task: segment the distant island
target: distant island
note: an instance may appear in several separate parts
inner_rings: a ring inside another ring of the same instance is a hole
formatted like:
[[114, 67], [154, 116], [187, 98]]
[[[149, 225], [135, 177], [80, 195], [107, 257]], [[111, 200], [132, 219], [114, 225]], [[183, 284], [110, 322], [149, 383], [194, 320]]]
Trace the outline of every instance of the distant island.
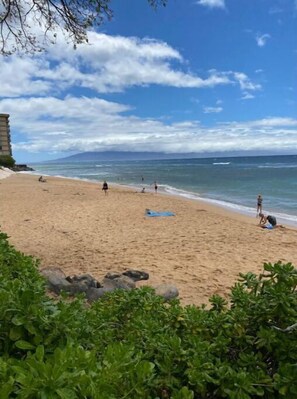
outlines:
[[94, 161], [123, 161], [152, 160], [173, 159], [177, 159], [194, 158], [201, 157], [201, 154], [191, 153], [175, 153], [153, 152], [143, 152], [121, 151], [106, 151], [102, 152], [85, 152], [76, 154], [63, 158], [52, 161], [47, 162], [55, 162], [59, 161], [64, 162]]
[[287, 156], [293, 154], [286, 154], [278, 155], [271, 153], [268, 151], [259, 153], [243, 151], [237, 151], [221, 153], [216, 152], [200, 153], [176, 153], [154, 152], [144, 152], [122, 151], [108, 151], [100, 152], [84, 152], [49, 161], [45, 161], [46, 163], [57, 162], [81, 162], [104, 161], [133, 161], [156, 160], [182, 159], [205, 158], [219, 158], [242, 157], [273, 156]]

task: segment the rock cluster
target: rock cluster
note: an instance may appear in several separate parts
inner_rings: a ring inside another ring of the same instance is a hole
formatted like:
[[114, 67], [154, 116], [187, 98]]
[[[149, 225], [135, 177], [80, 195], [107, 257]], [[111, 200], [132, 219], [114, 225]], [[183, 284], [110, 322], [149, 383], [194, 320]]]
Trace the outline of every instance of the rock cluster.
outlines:
[[11, 168], [14, 172], [29, 171], [34, 171], [34, 169], [24, 164], [16, 164]]
[[[128, 270], [122, 273], [107, 273], [103, 280], [99, 282], [93, 277], [88, 274], [70, 276], [66, 276], [64, 272], [59, 268], [53, 267], [49, 267], [41, 270], [41, 274], [45, 277], [49, 290], [57, 294], [63, 291], [73, 295], [80, 293], [85, 293], [86, 297], [89, 302], [95, 301], [101, 298], [106, 292], [110, 292], [119, 289], [129, 290], [136, 289], [136, 281], [149, 280], [149, 274], [143, 271], [133, 270]], [[162, 296], [165, 300], [169, 300], [178, 297], [179, 293], [177, 288], [175, 286], [168, 284], [163, 284], [158, 286], [154, 287], [156, 295]]]

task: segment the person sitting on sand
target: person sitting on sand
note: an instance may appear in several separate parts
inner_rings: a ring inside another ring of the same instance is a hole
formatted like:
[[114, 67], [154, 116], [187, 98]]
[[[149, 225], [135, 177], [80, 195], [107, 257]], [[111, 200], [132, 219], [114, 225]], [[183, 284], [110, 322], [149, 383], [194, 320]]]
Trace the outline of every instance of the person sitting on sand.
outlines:
[[141, 193], [145, 193], [145, 187], [143, 187], [141, 191]]
[[46, 179], [43, 178], [43, 176], [40, 176], [38, 180], [40, 182], [46, 182]]
[[102, 189], [105, 193], [106, 196], [107, 194], [108, 188], [108, 184], [105, 180], [103, 183]]
[[276, 216], [268, 215], [266, 216], [262, 213], [259, 214], [259, 215], [261, 219], [260, 220], [259, 225], [261, 228], [272, 229], [279, 227], [283, 228], [285, 226], [279, 225], [277, 225], [277, 221], [275, 217]]

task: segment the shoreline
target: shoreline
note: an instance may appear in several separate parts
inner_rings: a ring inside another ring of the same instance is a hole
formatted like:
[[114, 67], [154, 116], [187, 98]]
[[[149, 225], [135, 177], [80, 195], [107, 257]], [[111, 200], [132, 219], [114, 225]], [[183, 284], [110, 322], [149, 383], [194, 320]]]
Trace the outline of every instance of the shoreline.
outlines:
[[[262, 272], [264, 262], [289, 262], [297, 264], [297, 253], [296, 248], [297, 230], [292, 228], [278, 229], [270, 231], [257, 227], [258, 220], [254, 217], [245, 216], [202, 201], [193, 200], [171, 195], [135, 192], [129, 187], [111, 184], [108, 195], [104, 196], [100, 183], [68, 178], [47, 177], [47, 183], [39, 183], [35, 174], [17, 173], [1, 181], [0, 188], [1, 215], [0, 220], [1, 229], [10, 236], [10, 242], [19, 250], [40, 259], [40, 267], [60, 267], [68, 275], [88, 273], [100, 280], [108, 272], [120, 272], [130, 269], [144, 270], [150, 274], [150, 280], [137, 284], [154, 286], [165, 283], [173, 284], [179, 289], [181, 302], [185, 305], [207, 303], [211, 295], [218, 294], [226, 298], [240, 273], [254, 272], [258, 273]], [[146, 208], [158, 211], [170, 211], [175, 213], [176, 217], [151, 218], [145, 217], [144, 213]]]
[[[214, 199], [206, 197], [202, 197], [197, 193], [191, 192], [173, 187], [170, 187], [172, 191], [165, 189], [159, 189], [157, 194], [163, 195], [174, 196], [174, 197], [192, 201], [202, 202], [214, 207], [223, 209], [227, 212], [233, 213], [237, 215], [242, 215], [254, 219], [256, 217], [256, 204], [254, 209], [247, 206], [221, 200]], [[278, 223], [297, 230], [297, 216], [264, 209], [264, 214], [273, 214], [277, 219], [279, 223]], [[70, 179], [70, 180], [87, 182], [97, 184], [101, 184], [101, 180], [87, 179], [76, 177], [71, 177], [60, 175], [51, 175], [43, 174], [43, 176], [53, 178]], [[120, 188], [125, 188], [129, 190], [141, 190], [141, 186], [148, 186], [144, 184], [128, 184], [109, 181], [114, 186]], [[19, 172], [23, 174], [30, 174], [38, 177], [41, 173], [23, 172]], [[146, 187], [146, 193], [154, 193], [154, 189]], [[159, 185], [162, 187], [168, 187], [165, 185]]]

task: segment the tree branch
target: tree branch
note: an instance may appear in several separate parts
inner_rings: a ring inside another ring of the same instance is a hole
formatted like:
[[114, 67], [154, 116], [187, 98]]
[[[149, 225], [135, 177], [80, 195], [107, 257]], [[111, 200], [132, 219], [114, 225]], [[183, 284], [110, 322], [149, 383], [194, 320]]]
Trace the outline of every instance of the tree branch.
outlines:
[[[44, 43], [47, 39], [48, 34], [52, 32], [54, 39], [56, 36], [56, 31], [58, 28], [72, 41], [74, 45], [89, 41], [87, 40], [87, 29], [102, 25], [106, 20], [110, 20], [114, 15], [110, 7], [111, 0], [0, 0], [0, 18], [0, 33], [2, 47], [0, 47], [0, 54], [4, 55], [8, 55], [20, 50], [23, 51], [33, 53], [44, 49]], [[152, 8], [156, 8], [161, 5], [165, 6], [168, 0], [146, 0]], [[44, 35], [44, 42], [40, 43], [37, 39], [38, 33], [36, 33], [34, 21], [39, 26]]]
[[297, 323], [296, 323], [292, 325], [287, 327], [288, 328], [282, 329], [281, 328], [274, 326], [271, 327], [277, 330], [277, 331], [286, 332], [290, 332], [296, 329], [297, 329]]

